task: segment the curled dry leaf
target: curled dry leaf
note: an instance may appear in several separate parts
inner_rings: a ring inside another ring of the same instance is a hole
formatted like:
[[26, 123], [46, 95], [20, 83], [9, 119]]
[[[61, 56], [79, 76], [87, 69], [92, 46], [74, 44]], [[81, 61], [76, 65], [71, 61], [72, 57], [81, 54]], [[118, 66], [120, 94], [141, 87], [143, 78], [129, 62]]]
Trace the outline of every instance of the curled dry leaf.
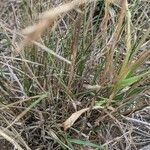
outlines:
[[[72, 126], [75, 122], [82, 114], [91, 109], [92, 108], [87, 107], [89, 108], [85, 108], [78, 111], [74, 113], [63, 123], [62, 122], [62, 127], [63, 127], [65, 131]], [[97, 106], [93, 107], [93, 109], [102, 109], [104, 108], [100, 106]]]
[[65, 131], [72, 126], [77, 119], [85, 112], [89, 110], [89, 108], [85, 108], [85, 109], [80, 110], [72, 114], [62, 125], [62, 127], [63, 127]]

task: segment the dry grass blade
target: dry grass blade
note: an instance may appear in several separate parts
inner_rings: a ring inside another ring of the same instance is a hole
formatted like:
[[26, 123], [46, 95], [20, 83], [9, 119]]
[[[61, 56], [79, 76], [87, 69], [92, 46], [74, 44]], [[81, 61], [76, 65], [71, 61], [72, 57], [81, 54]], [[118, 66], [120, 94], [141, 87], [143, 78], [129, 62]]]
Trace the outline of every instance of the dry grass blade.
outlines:
[[126, 26], [127, 30], [126, 43], [127, 52], [126, 53], [126, 57], [125, 58], [120, 72], [122, 72], [127, 66], [130, 56], [132, 52], [131, 41], [132, 37], [131, 36], [131, 13], [128, 7], [128, 4], [127, 6], [127, 28]]
[[[21, 134], [19, 133], [18, 132], [14, 127], [11, 127], [11, 131], [8, 129], [2, 127], [2, 130], [9, 135], [15, 139], [18, 143], [19, 144], [25, 148], [27, 149], [25, 150], [31, 150], [26, 141], [24, 140], [26, 139], [23, 139]], [[1, 114], [1, 116], [7, 125], [10, 125], [9, 120], [6, 120], [8, 119], [4, 117], [6, 116], [2, 116]]]
[[80, 33], [81, 27], [81, 21], [82, 17], [81, 14], [78, 14], [77, 21], [75, 25], [75, 36], [73, 38], [71, 50], [71, 61], [72, 63], [70, 67], [70, 74], [68, 83], [68, 87], [70, 90], [72, 83], [73, 79], [74, 81], [73, 77], [74, 79], [75, 68], [75, 64], [77, 53], [78, 46]]
[[107, 34], [106, 32], [107, 30], [107, 25], [110, 18], [109, 15], [109, 9], [110, 1], [109, 0], [105, 0], [105, 13], [104, 17], [102, 21], [101, 27], [100, 28], [103, 32], [104, 37], [106, 38]]
[[69, 150], [73, 150], [70, 148], [60, 140], [58, 136], [53, 132], [55, 131], [49, 130], [48, 134], [57, 142], [61, 145], [63, 146], [61, 147], [65, 147]]
[[135, 53], [140, 49], [142, 45], [146, 40], [148, 37], [150, 33], [150, 27], [149, 27], [146, 32], [141, 38], [141, 39], [137, 45], [137, 46], [134, 50], [134, 53], [133, 52], [132, 57], [133, 55]]
[[[1, 12], [0, 27], [0, 149], [24, 149], [28, 150], [55, 149], [101, 149], [100, 144], [105, 149], [142, 149], [141, 143], [145, 145], [149, 142], [149, 109], [144, 107], [149, 106], [149, 74], [150, 42], [149, 38], [150, 34], [149, 19], [149, 0], [90, 0], [36, 0], [8, 1], [4, 0], [4, 7]], [[20, 32], [23, 26], [25, 29]]]
[[122, 115], [122, 117], [126, 120], [137, 123], [143, 125], [150, 127], [150, 123], [149, 123], [135, 119], [127, 117], [126, 117]]
[[35, 65], [39, 65], [43, 66], [44, 65], [36, 62], [33, 62], [29, 60], [21, 58], [17, 58], [4, 56], [0, 56], [0, 58], [4, 58], [5, 59], [15, 61], [13, 60], [18, 61], [30, 63]]
[[26, 36], [25, 41], [25, 43], [31, 42], [32, 40], [36, 40], [40, 38], [41, 34], [42, 35], [46, 28], [52, 27], [52, 26], [54, 22], [57, 18], [58, 17], [64, 13], [68, 13], [67, 12], [72, 10], [76, 7], [82, 4], [87, 3], [94, 1], [95, 0], [73, 0], [73, 1], [66, 4], [64, 4], [62, 5], [45, 12], [41, 15], [39, 23], [36, 24], [32, 26], [30, 26], [23, 30], [23, 34]]
[[83, 4], [92, 3], [90, 2], [99, 1], [97, 0], [74, 0], [70, 2], [57, 7], [43, 13], [42, 14], [40, 18], [45, 19], [50, 19], [55, 18], [64, 13], [68, 13], [67, 12], [72, 10], [78, 6], [82, 5]]
[[14, 145], [14, 148], [19, 150], [23, 150], [23, 148], [16, 142], [18, 141], [14, 141], [16, 140], [11, 137], [1, 129], [0, 130], [0, 135], [8, 141], [13, 145]]
[[145, 60], [149, 60], [150, 56], [150, 50], [146, 50], [148, 51], [144, 51], [138, 58], [135, 62], [131, 64], [131, 69], [129, 70], [134, 71], [145, 62], [147, 61]]
[[35, 106], [42, 100], [47, 97], [47, 94], [43, 94], [42, 96], [41, 94], [41, 97], [30, 105], [30, 106], [25, 109], [21, 114], [17, 116], [15, 120], [6, 128], [8, 129], [9, 128], [15, 123], [19, 120], [29, 111]]
[[13, 103], [11, 103], [7, 105], [0, 105], [0, 110], [9, 109], [9, 107], [11, 107], [17, 104], [20, 104], [27, 101], [37, 98], [38, 98], [42, 95], [39, 95], [31, 97], [25, 99], [19, 100]]
[[56, 53], [45, 46], [39, 43], [34, 41], [33, 43], [41, 48], [47, 52], [51, 54], [57, 58], [69, 64], [71, 64], [71, 62], [63, 57], [57, 54]]
[[11, 67], [10, 67], [8, 63], [7, 62], [7, 66], [13, 78], [16, 82], [20, 88], [21, 92], [25, 95], [23, 96], [26, 96], [26, 94], [23, 87], [15, 73], [13, 71]]
[[122, 0], [121, 6], [121, 10], [118, 20], [118, 22], [115, 29], [114, 33], [111, 38], [108, 44], [107, 52], [108, 50], [107, 57], [107, 62], [105, 71], [104, 76], [106, 76], [108, 74], [110, 78], [110, 82], [112, 80], [114, 72], [113, 59], [114, 55], [114, 51], [119, 40], [121, 36], [120, 34], [121, 32], [122, 26], [126, 13], [128, 7], [127, 7], [128, 5], [127, 0]]

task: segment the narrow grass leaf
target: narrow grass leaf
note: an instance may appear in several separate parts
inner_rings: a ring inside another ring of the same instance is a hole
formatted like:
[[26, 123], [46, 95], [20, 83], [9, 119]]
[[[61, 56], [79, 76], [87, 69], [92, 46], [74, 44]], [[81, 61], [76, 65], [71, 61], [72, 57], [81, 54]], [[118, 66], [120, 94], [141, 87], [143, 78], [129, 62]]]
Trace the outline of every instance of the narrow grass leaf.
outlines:
[[68, 141], [74, 144], [76, 144], [84, 146], [89, 146], [95, 148], [97, 148], [101, 150], [104, 150], [104, 148], [102, 148], [102, 146], [92, 143], [88, 141], [86, 141], [75, 139], [68, 139]]
[[58, 143], [60, 144], [63, 149], [66, 148], [69, 150], [73, 150], [70, 148], [60, 140], [58, 136], [53, 132], [55, 131], [49, 130], [48, 134]]
[[138, 43], [136, 47], [133, 51], [132, 55], [133, 57], [133, 54], [137, 52], [141, 47], [142, 45], [145, 41], [149, 35], [150, 33], [150, 27], [149, 27], [146, 32], [142, 37]]
[[8, 141], [13, 145], [14, 145], [14, 149], [23, 150], [23, 149], [17, 142], [16, 140], [15, 142], [15, 139], [11, 137], [1, 129], [0, 130], [0, 135]]
[[126, 56], [121, 69], [121, 74], [122, 72], [127, 65], [129, 61], [130, 56], [132, 51], [131, 46], [131, 13], [128, 7], [128, 4], [127, 7], [127, 30], [126, 45], [127, 49]]
[[41, 96], [41, 97], [30, 105], [29, 107], [24, 110], [21, 114], [17, 116], [15, 120], [6, 128], [9, 128], [10, 127], [20, 119], [29, 111], [34, 107], [42, 100], [47, 97], [47, 93], [42, 95]]
[[51, 54], [57, 58], [69, 64], [71, 64], [71, 62], [63, 57], [57, 54], [56, 53], [45, 46], [37, 42], [33, 42], [33, 43], [41, 48], [47, 52]]
[[147, 72], [136, 76], [133, 76], [133, 77], [122, 80], [121, 84], [120, 82], [121, 86], [121, 87], [125, 87], [129, 86], [143, 78], [149, 74], [150, 74], [150, 71]]
[[150, 50], [146, 50], [148, 51], [144, 51], [132, 65], [130, 66], [128, 75], [126, 76], [128, 77], [132, 76], [133, 73], [145, 62], [146, 62], [146, 59], [147, 61], [150, 57]]

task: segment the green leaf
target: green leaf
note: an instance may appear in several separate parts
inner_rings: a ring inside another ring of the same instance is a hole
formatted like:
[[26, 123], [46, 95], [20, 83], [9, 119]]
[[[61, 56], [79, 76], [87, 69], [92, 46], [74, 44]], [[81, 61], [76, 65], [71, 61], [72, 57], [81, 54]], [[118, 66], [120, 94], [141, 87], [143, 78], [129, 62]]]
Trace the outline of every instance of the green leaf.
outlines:
[[127, 97], [131, 97], [132, 96], [137, 95], [143, 91], [144, 91], [145, 88], [143, 87], [138, 87], [134, 89], [131, 89], [133, 90], [128, 92]]
[[122, 92], [118, 94], [114, 97], [114, 99], [115, 101], [122, 100], [124, 95], [125, 95], [124, 91], [122, 94]]
[[123, 87], [129, 86], [140, 80], [149, 74], [150, 74], [150, 71], [147, 72], [136, 76], [133, 76], [133, 77], [122, 80], [120, 84], [122, 88]]
[[102, 105], [106, 104], [106, 102], [110, 99], [106, 98], [103, 97], [99, 96], [98, 96], [98, 99], [96, 101], [95, 106], [104, 106]]
[[93, 143], [92, 143], [88, 141], [86, 141], [75, 139], [69, 139], [69, 142], [80, 145], [94, 147], [92, 148], [97, 148], [101, 150], [105, 150], [106, 149], [101, 146]]

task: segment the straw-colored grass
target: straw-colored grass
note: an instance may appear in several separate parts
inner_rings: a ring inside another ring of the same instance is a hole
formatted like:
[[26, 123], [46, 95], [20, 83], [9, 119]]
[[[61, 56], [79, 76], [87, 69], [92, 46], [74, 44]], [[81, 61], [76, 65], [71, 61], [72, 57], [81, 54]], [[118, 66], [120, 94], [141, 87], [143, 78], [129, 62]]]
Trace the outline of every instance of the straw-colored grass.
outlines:
[[[33, 149], [37, 150], [48, 149], [68, 149], [72, 150], [83, 149], [139, 149], [149, 143], [149, 123], [147, 118], [140, 112], [149, 110], [149, 78], [150, 42], [149, 1], [142, 1], [136, 0], [129, 2], [126, 0], [69, 0], [63, 1], [41, 0], [23, 1], [18, 1], [8, 2], [4, 1], [0, 8], [1, 12], [0, 27], [0, 109], [0, 144], [1, 139], [5, 141], [7, 148], [7, 142], [11, 143], [12, 147], [19, 150], [26, 149], [28, 150]], [[140, 121], [137, 116], [143, 117]], [[143, 143], [142, 139], [146, 140]]]

